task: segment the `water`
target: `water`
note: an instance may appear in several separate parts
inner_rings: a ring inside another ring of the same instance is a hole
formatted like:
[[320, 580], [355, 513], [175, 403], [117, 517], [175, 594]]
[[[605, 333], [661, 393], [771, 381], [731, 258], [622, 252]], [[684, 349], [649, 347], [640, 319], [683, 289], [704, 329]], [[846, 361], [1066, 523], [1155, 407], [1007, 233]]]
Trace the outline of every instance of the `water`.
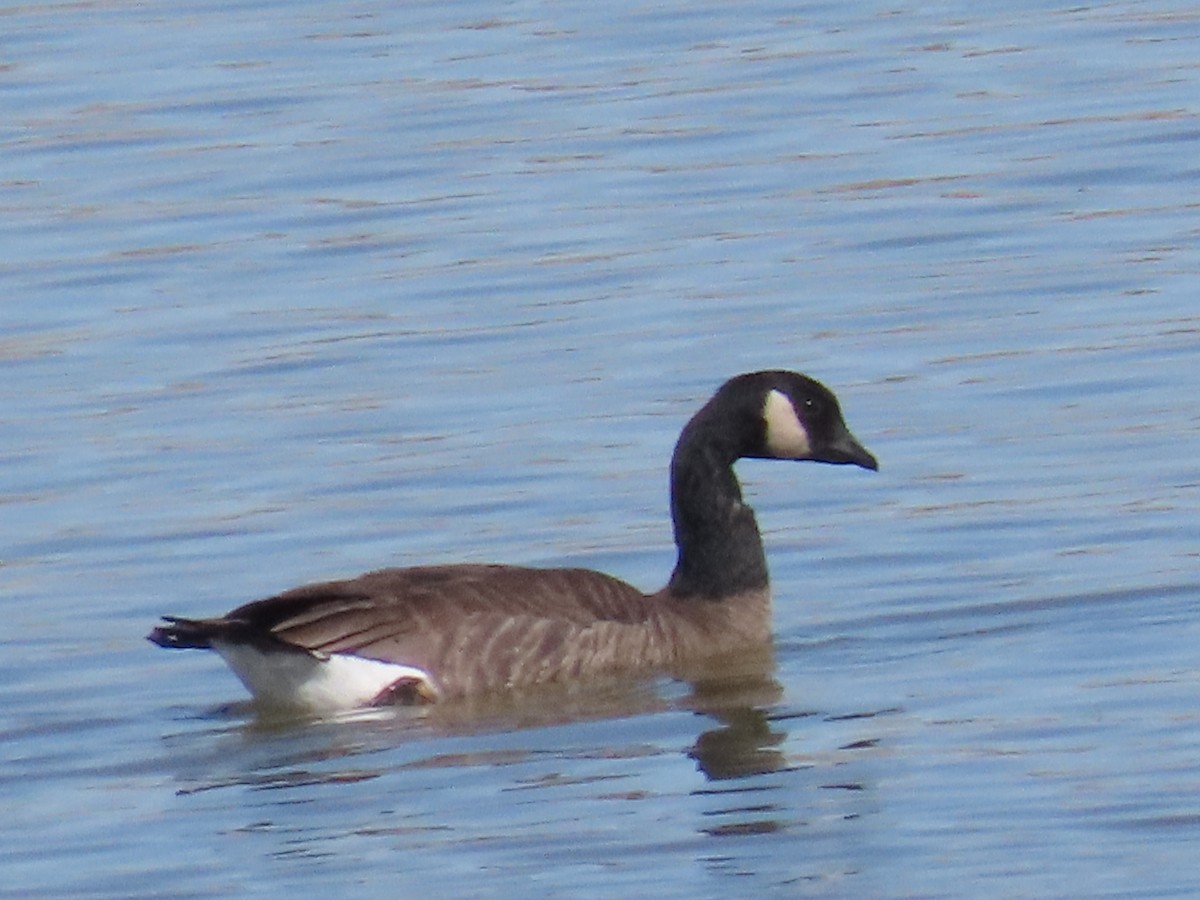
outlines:
[[[1191, 896], [1200, 891], [1197, 515], [1197, 143], [1198, 15], [1180, 3], [853, 5], [245, 4], [41, 4], [0, 9], [0, 421], [1, 896], [395, 895], [400, 896]], [[209, 614], [292, 585], [387, 564], [479, 560], [594, 566], [656, 589], [671, 566], [665, 464], [680, 424], [727, 374], [772, 365], [806, 370], [837, 389], [853, 430], [882, 460], [880, 474], [749, 461], [740, 470], [765, 529], [776, 592], [776, 651], [717, 684], [635, 680], [487, 702], [426, 717], [375, 715], [323, 722], [261, 722], [217, 659], [158, 651], [141, 639], [160, 613]]]

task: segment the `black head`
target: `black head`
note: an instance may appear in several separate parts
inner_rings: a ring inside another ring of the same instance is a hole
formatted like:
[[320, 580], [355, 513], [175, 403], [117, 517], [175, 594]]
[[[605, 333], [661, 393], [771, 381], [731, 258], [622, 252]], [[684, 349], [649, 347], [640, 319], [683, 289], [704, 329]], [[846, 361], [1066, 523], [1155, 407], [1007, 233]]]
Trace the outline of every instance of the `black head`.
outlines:
[[741, 450], [740, 456], [755, 458], [808, 460], [834, 464], [851, 464], [872, 470], [878, 470], [876, 458], [854, 438], [845, 424], [836, 396], [821, 383], [798, 373], [786, 371], [763, 371], [736, 376], [720, 388], [713, 401], [717, 403], [729, 403], [741, 408], [745, 416], [747, 441]]

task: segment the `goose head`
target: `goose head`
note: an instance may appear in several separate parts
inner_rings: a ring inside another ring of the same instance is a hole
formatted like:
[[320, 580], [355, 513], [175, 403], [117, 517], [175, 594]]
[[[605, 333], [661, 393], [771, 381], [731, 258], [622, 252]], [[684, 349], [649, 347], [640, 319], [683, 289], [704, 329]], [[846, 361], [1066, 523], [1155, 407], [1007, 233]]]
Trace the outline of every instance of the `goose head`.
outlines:
[[836, 396], [820, 382], [798, 373], [786, 371], [765, 371], [739, 375], [724, 384], [714, 399], [719, 404], [742, 410], [740, 456], [748, 458], [794, 460], [804, 460], [840, 465], [856, 465], [869, 470], [878, 470], [878, 461], [851, 433], [844, 420]]

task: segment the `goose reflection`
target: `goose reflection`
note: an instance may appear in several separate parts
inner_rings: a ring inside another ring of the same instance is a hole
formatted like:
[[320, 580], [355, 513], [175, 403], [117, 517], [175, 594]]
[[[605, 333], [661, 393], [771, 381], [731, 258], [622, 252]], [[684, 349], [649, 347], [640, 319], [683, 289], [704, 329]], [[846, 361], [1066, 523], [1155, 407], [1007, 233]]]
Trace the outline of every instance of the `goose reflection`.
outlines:
[[770, 711], [783, 698], [784, 688], [774, 677], [774, 659], [771, 646], [765, 645], [720, 661], [705, 672], [690, 675], [691, 692], [684, 703], [695, 712], [719, 723], [718, 727], [701, 732], [687, 754], [709, 781], [717, 781], [740, 778], [780, 771], [788, 766], [786, 756], [781, 749], [788, 735], [772, 720]]

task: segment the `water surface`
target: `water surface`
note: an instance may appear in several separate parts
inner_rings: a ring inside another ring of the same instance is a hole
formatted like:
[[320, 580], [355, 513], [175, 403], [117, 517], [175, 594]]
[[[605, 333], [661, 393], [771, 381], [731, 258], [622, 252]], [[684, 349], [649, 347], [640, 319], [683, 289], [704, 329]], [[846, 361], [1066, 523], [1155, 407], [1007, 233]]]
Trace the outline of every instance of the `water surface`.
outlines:
[[[353, 893], [396, 896], [1190, 896], [1200, 891], [1197, 515], [1198, 212], [1197, 14], [1181, 3], [880, 5], [282, 4], [100, 4], [19, 5], [0, 10], [0, 461], [2, 896], [204, 896]], [[728, 374], [777, 365], [807, 371], [837, 389], [852, 429], [881, 458], [881, 473], [749, 461], [739, 468], [766, 533], [776, 595], [774, 659], [733, 662], [717, 681], [623, 680], [417, 715], [372, 714], [322, 722], [262, 721], [217, 659], [158, 651], [141, 639], [160, 613], [207, 614], [303, 582], [399, 563], [470, 561], [594, 566], [654, 590], [672, 566], [664, 470], [680, 425]]]

